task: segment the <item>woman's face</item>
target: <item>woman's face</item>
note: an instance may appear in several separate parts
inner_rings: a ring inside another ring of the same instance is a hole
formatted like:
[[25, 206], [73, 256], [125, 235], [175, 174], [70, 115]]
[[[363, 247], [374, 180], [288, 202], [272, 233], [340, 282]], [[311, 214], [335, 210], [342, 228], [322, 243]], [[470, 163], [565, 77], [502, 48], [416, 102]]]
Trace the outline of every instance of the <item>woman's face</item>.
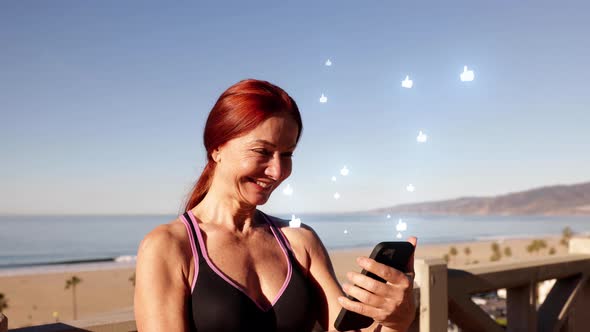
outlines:
[[243, 136], [230, 140], [212, 153], [212, 157], [217, 164], [215, 172], [216, 184], [220, 186], [223, 192], [243, 204], [256, 206], [266, 203], [271, 193], [291, 174], [292, 166], [292, 154], [296, 146], [296, 141], [298, 133], [298, 127], [294, 120], [287, 116], [275, 116], [266, 120], [253, 130]]

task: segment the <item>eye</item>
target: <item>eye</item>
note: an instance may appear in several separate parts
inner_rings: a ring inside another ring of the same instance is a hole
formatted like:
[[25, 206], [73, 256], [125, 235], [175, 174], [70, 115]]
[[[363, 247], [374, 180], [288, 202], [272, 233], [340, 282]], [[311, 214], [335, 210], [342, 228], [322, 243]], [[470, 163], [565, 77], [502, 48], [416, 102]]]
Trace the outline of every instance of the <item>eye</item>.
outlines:
[[261, 148], [255, 148], [257, 149], [252, 149], [253, 152], [260, 154], [264, 156], [272, 156], [272, 152], [268, 151], [267, 149]]
[[286, 152], [282, 154], [281, 153], [281, 157], [285, 158], [289, 158], [293, 157], [293, 152]]

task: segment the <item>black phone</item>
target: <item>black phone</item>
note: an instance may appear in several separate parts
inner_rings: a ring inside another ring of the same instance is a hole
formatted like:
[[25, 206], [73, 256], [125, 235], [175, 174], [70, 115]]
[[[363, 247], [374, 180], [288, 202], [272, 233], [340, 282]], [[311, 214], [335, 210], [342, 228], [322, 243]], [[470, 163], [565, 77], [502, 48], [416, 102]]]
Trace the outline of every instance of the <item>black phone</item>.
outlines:
[[[407, 267], [410, 258], [414, 251], [414, 246], [408, 242], [381, 242], [374, 247], [370, 257], [376, 261], [394, 268], [402, 272], [407, 273]], [[372, 318], [342, 308], [335, 322], [334, 327], [339, 331], [357, 330], [370, 326], [373, 322]], [[386, 281], [378, 276], [363, 269], [361, 274], [366, 275], [382, 282]], [[359, 301], [353, 297], [349, 295], [347, 297], [354, 301]]]

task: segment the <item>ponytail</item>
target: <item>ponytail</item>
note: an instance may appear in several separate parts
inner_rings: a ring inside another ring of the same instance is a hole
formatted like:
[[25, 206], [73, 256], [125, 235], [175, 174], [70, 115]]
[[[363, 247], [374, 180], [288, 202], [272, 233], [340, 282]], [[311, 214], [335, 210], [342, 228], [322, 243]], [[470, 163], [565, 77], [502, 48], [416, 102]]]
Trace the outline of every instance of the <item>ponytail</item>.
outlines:
[[188, 196], [189, 198], [185, 207], [185, 212], [192, 209], [202, 201], [206, 195], [211, 185], [212, 180], [215, 168], [215, 161], [208, 161], [208, 162], [195, 185], [191, 192], [192, 193]]

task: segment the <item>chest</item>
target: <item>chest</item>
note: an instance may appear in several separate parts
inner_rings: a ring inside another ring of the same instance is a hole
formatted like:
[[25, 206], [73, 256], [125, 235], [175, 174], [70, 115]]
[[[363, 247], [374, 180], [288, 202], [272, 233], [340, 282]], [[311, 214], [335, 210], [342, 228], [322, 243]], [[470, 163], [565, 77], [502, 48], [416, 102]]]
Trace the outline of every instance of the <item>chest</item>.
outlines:
[[221, 330], [234, 331], [242, 330], [255, 331], [310, 331], [315, 321], [315, 313], [313, 288], [293, 257], [273, 234], [262, 234], [245, 241], [211, 231], [203, 231], [202, 243], [206, 245], [207, 262], [200, 262], [197, 280], [190, 301], [192, 320], [197, 331], [217, 331]]
[[261, 230], [245, 238], [239, 239], [225, 232], [214, 230], [203, 230], [204, 255], [207, 259], [207, 264], [218, 274], [234, 283], [256, 301], [262, 303], [269, 303], [283, 285], [286, 279], [289, 268], [289, 258], [286, 251], [273, 234], [265, 230]]

